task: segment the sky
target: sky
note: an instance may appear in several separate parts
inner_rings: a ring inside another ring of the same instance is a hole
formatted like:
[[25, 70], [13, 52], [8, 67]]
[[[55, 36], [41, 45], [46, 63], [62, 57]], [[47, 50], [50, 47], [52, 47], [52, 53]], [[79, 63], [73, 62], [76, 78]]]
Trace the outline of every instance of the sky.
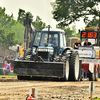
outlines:
[[[53, 29], [54, 28], [55, 28], [57, 23], [56, 20], [55, 20], [52, 18], [53, 16], [51, 12], [53, 10], [51, 4], [49, 3], [56, 1], [54, 0], [0, 0], [0, 5], [1, 7], [5, 7], [6, 9], [6, 13], [10, 15], [13, 13], [15, 19], [17, 19], [18, 15], [18, 12], [19, 8], [25, 10], [27, 13], [28, 11], [31, 12], [34, 17], [33, 19], [35, 20], [36, 16], [39, 16], [42, 20], [42, 21], [46, 23], [46, 25], [51, 25]], [[70, 25], [70, 26], [75, 25], [77, 30], [80, 29], [84, 28], [82, 29], [84, 29], [85, 25], [82, 19], [82, 17], [79, 22], [76, 22]]]

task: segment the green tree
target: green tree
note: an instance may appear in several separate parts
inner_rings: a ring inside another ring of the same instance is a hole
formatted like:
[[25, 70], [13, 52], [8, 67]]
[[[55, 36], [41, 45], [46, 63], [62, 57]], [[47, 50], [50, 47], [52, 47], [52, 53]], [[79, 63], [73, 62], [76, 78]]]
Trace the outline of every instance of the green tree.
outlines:
[[25, 28], [24, 27], [21, 23], [17, 22], [15, 24], [11, 26], [11, 31], [15, 33], [15, 37], [18, 41], [18, 45], [20, 43], [24, 43], [24, 32]]
[[[100, 11], [98, 8], [97, 9], [99, 2], [100, 4], [100, 0], [56, 0], [56, 1], [53, 5], [53, 18], [57, 20], [55, 21], [58, 21], [61, 26], [67, 26], [73, 22], [75, 21], [79, 21], [80, 16], [81, 17], [83, 18], [85, 23], [88, 23], [89, 21], [89, 16], [87, 15], [92, 15], [94, 20], [95, 19], [97, 18], [95, 17], [99, 17], [100, 20]], [[100, 21], [99, 22], [99, 28], [100, 26]]]
[[26, 14], [28, 13], [30, 18], [33, 20], [33, 16], [31, 12], [25, 12], [25, 10], [21, 9], [19, 9], [18, 16], [17, 20], [21, 23], [23, 24], [24, 22], [25, 17], [26, 19]]
[[13, 15], [14, 14], [8, 15], [5, 13], [5, 8], [1, 8], [0, 6], [0, 23], [1, 23], [3, 28], [10, 28], [12, 24], [13, 25], [15, 22]]
[[11, 46], [15, 45], [18, 41], [15, 37], [15, 33], [10, 31], [10, 30], [7, 29], [2, 27], [1, 23], [0, 26], [0, 45], [8, 49], [10, 45]]
[[17, 20], [21, 23], [23, 24], [25, 17], [26, 13], [25, 10], [21, 9], [19, 9], [18, 16]]
[[87, 27], [96, 27], [96, 29], [99, 23], [99, 19], [94, 19], [90, 21], [87, 25]]
[[[33, 19], [33, 15], [29, 12], [25, 12], [25, 10], [21, 9], [19, 9], [18, 15], [18, 19], [16, 20], [14, 20], [13, 14], [9, 15], [5, 13], [6, 9], [1, 7], [0, 8], [0, 16], [1, 14], [0, 19], [0, 45], [5, 46], [3, 47], [9, 48], [9, 46], [12, 46], [17, 44], [18, 43], [23, 43], [24, 41], [24, 33], [25, 29], [23, 25], [23, 23], [27, 13], [28, 13], [30, 18]], [[42, 21], [38, 15], [36, 19], [33, 23], [34, 23], [36, 28], [39, 30], [41, 30], [45, 27], [46, 27], [45, 23], [43, 22]]]
[[0, 45], [5, 46], [3, 47], [9, 48], [9, 46], [13, 46], [14, 45], [18, 42], [16, 38], [16, 34], [15, 33], [11, 31], [11, 26], [14, 25], [15, 21], [16, 22], [13, 18], [13, 14], [10, 16], [5, 13], [5, 8], [0, 7], [0, 16], [1, 14], [0, 19]]
[[67, 42], [67, 38], [72, 37], [79, 37], [81, 35], [78, 33], [76, 33], [76, 28], [74, 24], [71, 28], [69, 27], [58, 25], [56, 25], [56, 27], [61, 29], [65, 31], [66, 35], [66, 40]]
[[33, 20], [33, 16], [31, 12], [25, 12], [25, 10], [21, 9], [19, 9], [18, 16], [17, 20], [21, 23], [23, 24], [25, 17], [26, 19], [26, 14], [28, 13], [30, 18], [32, 19], [32, 22], [37, 30], [42, 30], [42, 29], [47, 27], [45, 23], [41, 21], [43, 20], [38, 16], [36, 18], [34, 22]]
[[46, 24], [43, 22], [42, 21], [40, 17], [38, 16], [37, 15], [35, 22], [34, 20], [33, 24], [37, 30], [41, 30], [40, 31], [44, 28], [46, 28]]

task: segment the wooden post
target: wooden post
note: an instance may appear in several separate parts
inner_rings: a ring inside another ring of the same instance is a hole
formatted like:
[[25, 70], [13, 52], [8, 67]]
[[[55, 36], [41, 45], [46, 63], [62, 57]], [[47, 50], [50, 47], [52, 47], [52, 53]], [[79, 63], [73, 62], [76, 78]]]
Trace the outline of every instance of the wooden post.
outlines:
[[93, 88], [93, 82], [91, 82], [91, 89], [90, 96], [90, 100], [92, 100]]
[[36, 99], [34, 100], [37, 100], [37, 89], [33, 88], [32, 89], [32, 95], [30, 95], [34, 98]]
[[30, 89], [29, 93], [30, 91], [29, 96], [35, 98], [33, 99], [37, 100], [37, 89], [34, 88]]
[[35, 98], [35, 88], [32, 88], [32, 95], [31, 96]]

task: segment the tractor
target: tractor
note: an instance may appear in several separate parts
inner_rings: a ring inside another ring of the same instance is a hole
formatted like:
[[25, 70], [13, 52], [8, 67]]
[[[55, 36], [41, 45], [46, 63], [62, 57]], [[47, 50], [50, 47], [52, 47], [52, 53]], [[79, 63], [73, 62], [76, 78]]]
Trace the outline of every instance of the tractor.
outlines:
[[[79, 60], [79, 56], [78, 51], [73, 51], [70, 47], [66, 47], [66, 45], [65, 32], [63, 30], [59, 29], [51, 29], [49, 24], [48, 28], [46, 28], [41, 31], [36, 31], [30, 47], [26, 45], [30, 42], [26, 41], [28, 43], [25, 43], [26, 49], [24, 51], [24, 55], [18, 58], [14, 61], [14, 72], [17, 76], [19, 80], [24, 79], [27, 77], [39, 77], [37, 76], [44, 77], [55, 77], [62, 78], [66, 81], [78, 81], [80, 78], [81, 65], [81, 61]], [[27, 29], [28, 31], [28, 27], [26, 27]], [[26, 34], [28, 34], [27, 32], [26, 30]], [[25, 39], [28, 40], [30, 39]]]

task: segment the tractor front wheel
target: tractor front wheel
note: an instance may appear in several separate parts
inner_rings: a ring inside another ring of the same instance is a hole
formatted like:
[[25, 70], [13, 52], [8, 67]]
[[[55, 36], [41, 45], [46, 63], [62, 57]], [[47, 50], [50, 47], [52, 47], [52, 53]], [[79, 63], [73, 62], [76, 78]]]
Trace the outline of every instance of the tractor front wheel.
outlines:
[[68, 81], [69, 77], [69, 59], [67, 59], [65, 63], [65, 67], [64, 74], [64, 80], [67, 81]]

